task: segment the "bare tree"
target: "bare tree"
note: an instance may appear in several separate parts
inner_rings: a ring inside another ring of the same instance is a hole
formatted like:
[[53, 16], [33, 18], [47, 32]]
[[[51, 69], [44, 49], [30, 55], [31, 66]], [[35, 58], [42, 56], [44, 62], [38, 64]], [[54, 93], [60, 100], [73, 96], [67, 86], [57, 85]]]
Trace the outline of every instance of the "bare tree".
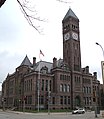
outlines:
[[[34, 8], [34, 7], [31, 6], [32, 2], [31, 4], [31, 0], [17, 0], [17, 1], [20, 6], [22, 13], [23, 11], [24, 16], [27, 20], [30, 25], [34, 28], [36, 28], [34, 29], [40, 33], [40, 29], [39, 31], [40, 26], [36, 26], [34, 23], [37, 21], [46, 21], [39, 18], [41, 17], [36, 17], [36, 13], [35, 15], [36, 11]], [[4, 4], [6, 0], [0, 0], [0, 7]], [[57, 1], [65, 3], [70, 3], [72, 2], [67, 2], [67, 0], [57, 0]]]
[[[30, 0], [22, 0], [22, 2], [19, 1], [21, 0], [17, 0], [17, 2], [18, 2], [23, 13], [29, 24], [34, 28], [40, 33], [39, 27], [41, 26], [38, 26], [34, 25], [34, 21], [35, 22], [34, 20], [40, 21], [46, 21], [41, 19], [39, 18], [41, 17], [36, 17], [36, 15], [31, 15], [31, 13], [35, 13], [37, 11], [33, 10], [35, 8], [33, 7], [27, 6], [31, 3]], [[61, 2], [69, 4], [67, 3], [72, 3], [67, 1], [67, 0], [55, 0]]]
[[[29, 1], [31, 0], [22, 0], [20, 3], [20, 0], [17, 0], [17, 1], [20, 6], [22, 13], [23, 11], [24, 16], [27, 20], [30, 25], [34, 28], [36, 28], [34, 29], [40, 33], [41, 33], [41, 32], [39, 28], [41, 26], [37, 26], [33, 24], [37, 21], [46, 21], [39, 18], [41, 17], [36, 17], [36, 11], [34, 7], [30, 5], [33, 4]], [[35, 22], [35, 20], [36, 20], [36, 21]]]

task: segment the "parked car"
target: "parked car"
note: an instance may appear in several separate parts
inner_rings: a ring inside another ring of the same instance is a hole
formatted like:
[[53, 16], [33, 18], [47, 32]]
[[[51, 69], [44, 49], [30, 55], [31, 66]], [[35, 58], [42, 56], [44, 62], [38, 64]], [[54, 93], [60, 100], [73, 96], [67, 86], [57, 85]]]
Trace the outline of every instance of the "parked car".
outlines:
[[85, 113], [85, 109], [83, 108], [79, 108], [77, 109], [72, 111], [72, 114], [84, 114]]

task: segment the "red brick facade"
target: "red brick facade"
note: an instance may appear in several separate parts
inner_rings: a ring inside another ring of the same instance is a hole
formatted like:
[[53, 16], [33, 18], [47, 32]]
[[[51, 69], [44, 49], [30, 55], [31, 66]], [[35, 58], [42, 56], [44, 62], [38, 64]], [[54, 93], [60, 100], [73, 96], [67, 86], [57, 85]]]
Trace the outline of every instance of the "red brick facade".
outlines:
[[6, 99], [5, 104], [5, 106], [9, 108], [14, 107], [22, 108], [35, 109], [70, 109], [77, 107], [83, 107], [90, 108], [94, 107], [95, 103], [100, 106], [100, 96], [99, 98], [100, 83], [97, 79], [97, 75], [95, 71], [94, 75], [89, 72], [89, 68], [87, 65], [85, 68], [81, 68], [81, 58], [80, 43], [79, 24], [79, 20], [76, 15], [75, 15], [71, 9], [69, 9], [68, 13], [67, 13], [62, 22], [63, 26], [63, 59], [61, 59], [57, 60], [57, 58], [53, 58], [53, 62], [51, 64], [50, 62], [42, 61], [36, 62], [36, 58], [34, 56], [33, 60], [33, 64], [30, 62], [27, 56], [25, 58], [19, 67], [17, 67], [14, 73], [10, 75], [9, 73], [7, 77], [3, 83], [2, 88], [2, 99]]

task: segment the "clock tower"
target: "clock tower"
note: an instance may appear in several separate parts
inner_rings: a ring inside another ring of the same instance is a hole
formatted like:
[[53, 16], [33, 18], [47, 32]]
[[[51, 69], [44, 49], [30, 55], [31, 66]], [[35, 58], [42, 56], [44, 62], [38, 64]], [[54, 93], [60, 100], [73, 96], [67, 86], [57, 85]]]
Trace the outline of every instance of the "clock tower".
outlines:
[[71, 71], [76, 71], [80, 72], [81, 70], [81, 58], [80, 45], [80, 41], [79, 26], [79, 20], [78, 18], [73, 11], [69, 8], [69, 9], [64, 18], [62, 22], [63, 28], [63, 59], [66, 64], [68, 64], [69, 67]]

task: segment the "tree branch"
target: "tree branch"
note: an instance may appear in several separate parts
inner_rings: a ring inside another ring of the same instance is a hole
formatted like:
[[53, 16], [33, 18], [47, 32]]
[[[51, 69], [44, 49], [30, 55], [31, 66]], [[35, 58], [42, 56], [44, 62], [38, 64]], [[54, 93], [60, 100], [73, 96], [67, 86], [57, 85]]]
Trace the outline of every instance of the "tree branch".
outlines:
[[[29, 12], [36, 12], [32, 10], [25, 4], [28, 4], [30, 2], [25, 0], [26, 3], [23, 2], [23, 4], [18, 0], [17, 0], [18, 4], [19, 4], [22, 11], [24, 15], [24, 16], [27, 20], [30, 25], [34, 28], [36, 28], [34, 29], [40, 33], [39, 27], [35, 26], [32, 20], [43, 21], [45, 20], [41, 20], [39, 17], [35, 17], [27, 13]], [[26, 11], [25, 9], [26, 7]], [[28, 9], [28, 12], [27, 11]]]
[[63, 0], [57, 0], [57, 1], [65, 3], [70, 3], [72, 2], [68, 2]]

